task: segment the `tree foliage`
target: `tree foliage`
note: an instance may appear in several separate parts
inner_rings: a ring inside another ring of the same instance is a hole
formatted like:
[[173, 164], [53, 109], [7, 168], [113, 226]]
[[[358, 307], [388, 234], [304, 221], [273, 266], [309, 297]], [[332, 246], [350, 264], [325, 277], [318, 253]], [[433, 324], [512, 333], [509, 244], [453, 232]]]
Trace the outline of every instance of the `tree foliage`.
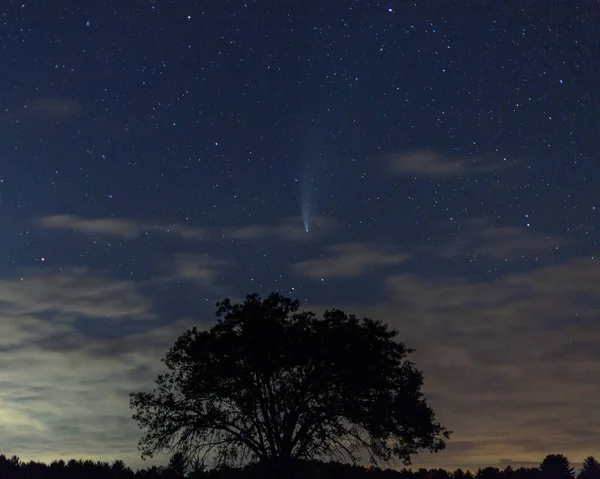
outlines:
[[185, 479], [188, 469], [188, 461], [184, 454], [180, 452], [176, 452], [170, 459], [166, 469], [171, 479]]
[[572, 479], [576, 476], [575, 471], [567, 457], [561, 454], [550, 454], [545, 457], [540, 466], [544, 479]]
[[501, 471], [496, 467], [487, 466], [483, 468], [479, 468], [475, 476], [476, 479], [499, 479], [501, 476]]
[[421, 391], [424, 376], [407, 357], [411, 350], [395, 339], [398, 333], [381, 322], [366, 318], [360, 319], [336, 309], [326, 311], [320, 319], [313, 312], [299, 312], [299, 303], [274, 293], [263, 300], [256, 294], [248, 295], [243, 303], [234, 304], [228, 298], [217, 304], [218, 323], [207, 332], [194, 328], [182, 334], [163, 359], [169, 371], [158, 377], [154, 392], [136, 392], [131, 394], [133, 416], [145, 433], [138, 444], [144, 458], [164, 450], [180, 452], [189, 457], [206, 457], [212, 450], [217, 464], [231, 464], [252, 461], [275, 465], [281, 474], [290, 469], [290, 461], [300, 458], [335, 457], [356, 461], [361, 450], [366, 451], [373, 463], [399, 460], [409, 465], [411, 456], [422, 450], [437, 452], [443, 448], [450, 433], [437, 422]]
[[592, 456], [590, 456], [585, 459], [583, 463], [581, 472], [579, 476], [580, 479], [600, 479], [600, 463]]

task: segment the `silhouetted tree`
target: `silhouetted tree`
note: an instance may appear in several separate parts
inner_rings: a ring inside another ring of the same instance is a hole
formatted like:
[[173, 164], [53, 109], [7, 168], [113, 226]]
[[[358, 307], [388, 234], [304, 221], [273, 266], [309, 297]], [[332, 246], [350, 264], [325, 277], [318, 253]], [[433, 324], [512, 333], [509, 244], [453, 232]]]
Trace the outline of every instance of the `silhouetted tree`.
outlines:
[[115, 478], [129, 479], [133, 479], [135, 473], [128, 467], [125, 464], [122, 460], [116, 460], [111, 464], [98, 462], [96, 468], [104, 470]]
[[14, 455], [10, 458], [7, 458], [3, 453], [0, 457], [0, 474], [8, 474], [12, 471], [14, 471], [19, 467], [20, 461], [18, 456]]
[[452, 479], [465, 479], [465, 472], [460, 468], [459, 468], [454, 471], [451, 473]]
[[243, 463], [248, 460], [262, 460], [275, 464], [279, 477], [289, 477], [292, 459], [325, 456], [345, 457], [355, 462], [358, 449], [365, 449], [373, 463], [398, 459], [409, 465], [411, 456], [424, 449], [436, 452], [443, 448], [450, 433], [436, 421], [421, 392], [422, 374], [407, 357], [411, 350], [394, 340], [398, 333], [381, 322], [358, 318], [338, 310], [328, 310], [320, 320], [311, 312], [298, 312], [299, 303], [274, 293], [263, 301], [256, 294], [248, 296], [242, 304], [232, 304], [229, 298], [217, 303], [217, 316], [223, 316], [210, 331], [189, 330], [179, 338], [163, 360], [170, 372], [157, 377], [155, 391], [131, 393], [131, 406], [135, 411], [133, 417], [145, 432], [139, 444], [143, 457], [150, 457], [162, 450], [179, 451], [190, 457], [215, 451], [217, 464]]
[[426, 468], [421, 468], [414, 472], [414, 479], [425, 479], [426, 476], [428, 472]]
[[[243, 468], [236, 468], [225, 466], [206, 470], [198, 458], [182, 469], [182, 465], [186, 458], [176, 453], [169, 461], [170, 465], [165, 467], [154, 466], [134, 471], [128, 467], [120, 459], [111, 463], [78, 459], [55, 461], [49, 465], [32, 461], [24, 463], [16, 455], [9, 459], [5, 456], [0, 456], [0, 479], [173, 479], [182, 477], [181, 470], [188, 469], [185, 479], [272, 479], [271, 470], [265, 469], [263, 464], [256, 462], [250, 463]], [[475, 479], [471, 472], [458, 469], [451, 474], [442, 469], [426, 469], [410, 470], [405, 468], [399, 471], [371, 466], [367, 468], [358, 465], [329, 461], [295, 459], [292, 463], [293, 470], [298, 472], [298, 477], [316, 479], [441, 479], [445, 477], [453, 479]], [[499, 474], [501, 479], [506, 479], [511, 475], [516, 479], [543, 479], [544, 475], [540, 468], [528, 468], [520, 467], [515, 470], [508, 466], [501, 471], [494, 467], [484, 467], [477, 472], [481, 476]], [[595, 472], [598, 465], [593, 457], [585, 459], [582, 474]]]
[[189, 479], [203, 479], [207, 477], [206, 472], [206, 468], [204, 464], [196, 457], [189, 465], [189, 471], [187, 477]]
[[503, 478], [504, 479], [518, 479], [514, 470], [511, 465], [507, 465], [504, 469], [501, 474]]
[[442, 469], [430, 469], [427, 473], [425, 477], [427, 478], [425, 479], [451, 479], [450, 475], [446, 470]]
[[166, 467], [169, 479], [184, 479], [188, 468], [187, 465], [188, 462], [185, 456], [182, 452], [176, 452], [170, 459], [167, 468]]
[[515, 479], [543, 479], [543, 474], [539, 467], [537, 468], [520, 467], [514, 471]]
[[568, 459], [563, 454], [550, 454], [545, 457], [540, 466], [541, 471], [544, 479], [575, 479], [575, 472]]
[[582, 468], [580, 473], [578, 477], [580, 479], [600, 479], [600, 463], [592, 456], [588, 456], [583, 462]]
[[489, 467], [480, 468], [475, 475], [475, 479], [501, 479], [501, 473], [499, 469], [495, 467], [491, 467], [487, 466]]

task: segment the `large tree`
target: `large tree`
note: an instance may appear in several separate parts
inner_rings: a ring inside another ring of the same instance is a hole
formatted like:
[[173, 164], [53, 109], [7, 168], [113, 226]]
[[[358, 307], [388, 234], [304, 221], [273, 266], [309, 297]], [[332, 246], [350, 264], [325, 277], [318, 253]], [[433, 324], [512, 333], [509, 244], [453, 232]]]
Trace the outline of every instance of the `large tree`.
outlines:
[[130, 395], [133, 417], [145, 432], [138, 445], [143, 457], [151, 457], [161, 451], [180, 452], [191, 458], [200, 456], [202, 460], [212, 451], [217, 465], [259, 461], [274, 467], [278, 476], [289, 478], [292, 460], [300, 458], [337, 457], [356, 461], [361, 450], [368, 452], [371, 462], [378, 463], [399, 460], [408, 465], [413, 455], [422, 450], [436, 452], [443, 449], [450, 433], [437, 422], [421, 391], [424, 376], [406, 356], [413, 351], [395, 339], [398, 333], [382, 322], [366, 318], [360, 319], [336, 309], [326, 311], [320, 319], [312, 312], [299, 312], [299, 303], [274, 293], [263, 300], [256, 294], [248, 295], [243, 303], [232, 303], [229, 298], [217, 303], [218, 323], [206, 332], [194, 328], [182, 334], [163, 360], [169, 371], [156, 379], [154, 392], [135, 392]]
[[575, 471], [567, 457], [561, 454], [550, 454], [545, 457], [540, 466], [540, 469], [543, 475], [544, 479], [575, 479]]

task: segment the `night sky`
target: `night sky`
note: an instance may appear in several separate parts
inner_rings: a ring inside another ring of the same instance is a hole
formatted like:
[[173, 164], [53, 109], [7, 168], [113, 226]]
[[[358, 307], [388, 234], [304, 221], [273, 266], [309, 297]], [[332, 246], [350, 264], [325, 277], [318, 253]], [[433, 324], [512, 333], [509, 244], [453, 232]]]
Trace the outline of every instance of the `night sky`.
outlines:
[[564, 453], [575, 463], [600, 450], [600, 264], [598, 257], [600, 209], [598, 140], [600, 111], [600, 1], [457, 1], [249, 0], [3, 1], [0, 10], [0, 452], [35, 460], [80, 457], [142, 465], [136, 442], [141, 434], [130, 412], [128, 392], [151, 387], [164, 353], [189, 326], [209, 327], [216, 321], [214, 302], [225, 297], [242, 300], [247, 293], [279, 292], [318, 312], [329, 306], [387, 322], [400, 330], [400, 339], [418, 350], [412, 358], [425, 373], [425, 391], [442, 424], [455, 432], [446, 451], [416, 459], [415, 466], [452, 467], [538, 463], [547, 453]]

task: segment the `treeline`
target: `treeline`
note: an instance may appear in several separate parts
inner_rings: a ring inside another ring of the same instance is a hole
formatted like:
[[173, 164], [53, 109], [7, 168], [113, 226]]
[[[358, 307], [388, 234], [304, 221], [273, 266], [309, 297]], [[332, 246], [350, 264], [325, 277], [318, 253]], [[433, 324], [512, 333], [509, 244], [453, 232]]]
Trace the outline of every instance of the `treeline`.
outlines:
[[[110, 463], [87, 460], [54, 461], [49, 464], [37, 462], [23, 462], [16, 456], [9, 458], [0, 454], [0, 479], [7, 479], [178, 479], [268, 479], [272, 477], [267, 467], [260, 464], [252, 464], [240, 469], [224, 467], [217, 469], [207, 470], [199, 464], [187, 464], [182, 455], [175, 454], [167, 466], [160, 467], [154, 466], [133, 471], [120, 460]], [[449, 471], [442, 469], [409, 469], [395, 470], [356, 466], [336, 462], [298, 461], [295, 465], [295, 478], [336, 479], [340, 478], [355, 479], [367, 478], [406, 479], [600, 479], [600, 464], [592, 456], [586, 459], [581, 470], [577, 472], [564, 455], [553, 454], [547, 456], [538, 467], [524, 468], [513, 468], [509, 466], [503, 469], [492, 467], [486, 467], [473, 472], [460, 470]]]

